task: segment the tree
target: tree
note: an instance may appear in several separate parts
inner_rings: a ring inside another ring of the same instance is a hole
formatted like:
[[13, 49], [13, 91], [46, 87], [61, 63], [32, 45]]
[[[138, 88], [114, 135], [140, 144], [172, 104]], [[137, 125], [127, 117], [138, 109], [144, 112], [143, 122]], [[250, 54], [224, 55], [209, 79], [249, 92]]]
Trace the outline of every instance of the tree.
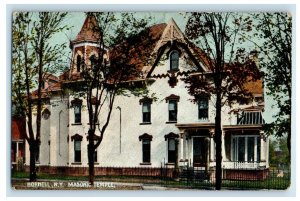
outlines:
[[147, 19], [140, 19], [135, 17], [133, 13], [123, 13], [119, 14], [94, 12], [85, 14], [90, 18], [93, 34], [98, 40], [98, 55], [90, 59], [90, 65], [87, 61], [83, 61], [82, 69], [80, 76], [80, 80], [76, 80], [65, 85], [65, 87], [70, 89], [76, 94], [80, 94], [85, 97], [88, 111], [89, 128], [88, 131], [88, 151], [89, 173], [89, 181], [92, 186], [94, 182], [94, 157], [96, 148], [100, 145], [103, 139], [110, 121], [111, 114], [114, 107], [115, 96], [130, 92], [134, 94], [146, 93], [144, 84], [131, 85], [131, 80], [140, 77], [142, 68], [151, 60], [152, 47], [154, 46], [153, 41], [155, 37], [147, 26], [148, 22]]
[[[51, 38], [57, 33], [66, 28], [67, 27], [61, 25], [67, 13], [57, 12], [40, 12], [36, 13], [24, 12], [16, 12], [13, 17], [12, 46], [13, 44], [12, 53], [12, 103], [14, 104], [19, 115], [26, 117], [27, 122], [26, 139], [29, 145], [30, 155], [30, 181], [36, 181], [36, 172], [35, 163], [39, 153], [40, 138], [41, 120], [42, 107], [45, 102], [44, 101], [42, 87], [42, 83], [47, 72], [54, 72], [58, 70], [57, 60], [61, 57], [60, 50], [66, 46], [60, 44], [52, 45], [50, 42]], [[36, 113], [36, 117], [35, 121], [36, 125], [36, 130], [34, 133], [34, 122], [33, 113]], [[31, 91], [36, 88], [36, 91]]]
[[[238, 100], [251, 98], [251, 93], [246, 90], [244, 83], [256, 80], [260, 78], [258, 70], [253, 60], [249, 58], [249, 54], [244, 49], [237, 46], [241, 38], [239, 37], [241, 32], [251, 31], [251, 26], [252, 22], [250, 17], [236, 14], [237, 13], [191, 13], [188, 18], [185, 32], [187, 37], [194, 42], [202, 51], [198, 50], [203, 59], [208, 69], [209, 73], [205, 74], [201, 73], [196, 76], [190, 76], [185, 79], [188, 84], [188, 90], [190, 94], [196, 98], [200, 95], [206, 94], [208, 95], [215, 94], [215, 106], [216, 110], [215, 117], [215, 133], [214, 138], [216, 145], [216, 190], [221, 190], [222, 174], [222, 140], [221, 117], [221, 109], [226, 104], [230, 105]], [[199, 69], [199, 73], [204, 70]]]
[[270, 149], [269, 153], [270, 155], [270, 165], [274, 167], [289, 167], [290, 163], [289, 156], [289, 151], [287, 147], [286, 140], [287, 137], [285, 136], [286, 137], [282, 137], [275, 139], [277, 140], [271, 140], [270, 143]]
[[256, 28], [258, 32], [257, 36], [260, 43], [256, 43], [260, 51], [259, 63], [262, 69], [265, 73], [265, 78], [267, 89], [268, 89], [267, 94], [273, 97], [276, 102], [276, 106], [279, 108], [279, 112], [274, 115], [275, 120], [271, 124], [267, 125], [266, 129], [269, 134], [275, 134], [276, 137], [282, 137], [283, 135], [287, 135], [287, 146], [290, 154], [291, 146], [291, 98], [292, 94], [291, 83], [291, 68], [292, 50], [291, 46], [292, 42], [292, 17], [285, 13], [261, 13], [254, 16], [258, 21]]

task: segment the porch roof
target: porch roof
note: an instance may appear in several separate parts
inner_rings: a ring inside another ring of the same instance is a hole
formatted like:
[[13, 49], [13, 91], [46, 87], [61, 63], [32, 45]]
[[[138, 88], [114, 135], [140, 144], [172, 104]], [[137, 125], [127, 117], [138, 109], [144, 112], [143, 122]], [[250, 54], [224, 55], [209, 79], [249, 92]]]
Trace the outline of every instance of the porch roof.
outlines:
[[263, 125], [259, 124], [250, 124], [252, 125], [248, 124], [249, 125], [245, 124], [247, 125], [225, 125], [223, 126], [223, 130], [227, 131], [232, 130], [261, 130], [263, 127]]
[[175, 126], [179, 129], [210, 129], [214, 128], [215, 124], [213, 123], [200, 122], [196, 123], [189, 123], [179, 124], [175, 124]]

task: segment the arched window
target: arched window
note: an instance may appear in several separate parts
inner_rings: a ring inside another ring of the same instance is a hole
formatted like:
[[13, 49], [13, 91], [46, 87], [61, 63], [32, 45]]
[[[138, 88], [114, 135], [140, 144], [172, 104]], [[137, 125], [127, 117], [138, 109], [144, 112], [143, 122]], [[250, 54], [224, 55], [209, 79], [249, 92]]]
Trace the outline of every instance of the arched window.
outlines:
[[96, 66], [97, 60], [96, 56], [94, 54], [90, 56], [91, 67], [94, 68]]
[[80, 72], [81, 62], [81, 57], [82, 56], [78, 55], [76, 60], [77, 62], [77, 66], [76, 64], [77, 68], [77, 72]]
[[179, 55], [178, 51], [172, 51], [170, 55], [170, 70], [178, 70], [179, 64]]

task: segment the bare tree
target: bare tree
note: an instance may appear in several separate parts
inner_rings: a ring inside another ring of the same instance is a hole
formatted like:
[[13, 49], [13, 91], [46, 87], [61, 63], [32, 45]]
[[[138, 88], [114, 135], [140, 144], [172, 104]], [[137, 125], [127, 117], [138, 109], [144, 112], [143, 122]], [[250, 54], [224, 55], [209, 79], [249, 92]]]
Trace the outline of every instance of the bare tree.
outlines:
[[[13, 45], [12, 64], [12, 102], [21, 116], [26, 116], [27, 122], [26, 139], [29, 145], [30, 155], [30, 181], [35, 181], [37, 177], [35, 164], [39, 151], [40, 139], [41, 121], [42, 105], [44, 105], [42, 88], [43, 78], [46, 72], [52, 72], [57, 70], [57, 61], [60, 56], [60, 52], [66, 46], [61, 44], [52, 45], [50, 42], [51, 38], [57, 33], [66, 28], [65, 26], [62, 26], [62, 22], [66, 16], [66, 13], [58, 12], [16, 12], [13, 16], [13, 22], [12, 41]], [[33, 114], [36, 109], [36, 115], [37, 115], [35, 120], [36, 126], [36, 132], [33, 128], [34, 121]], [[36, 87], [38, 89], [33, 92]]]
[[144, 84], [136, 85], [129, 84], [132, 80], [140, 77], [142, 68], [151, 60], [151, 56], [154, 44], [153, 43], [155, 36], [151, 34], [151, 30], [148, 27], [148, 20], [135, 17], [134, 13], [93, 13], [86, 13], [87, 17], [92, 21], [91, 25], [94, 34], [94, 38], [98, 38], [98, 55], [90, 59], [90, 63], [84, 60], [80, 78], [73, 82], [69, 82], [65, 86], [73, 91], [86, 97], [86, 102], [88, 110], [89, 129], [88, 132], [88, 151], [89, 173], [89, 181], [93, 186], [94, 180], [94, 160], [95, 150], [101, 143], [105, 135], [107, 127], [108, 127], [116, 96], [130, 92], [134, 94], [146, 93], [146, 89]]

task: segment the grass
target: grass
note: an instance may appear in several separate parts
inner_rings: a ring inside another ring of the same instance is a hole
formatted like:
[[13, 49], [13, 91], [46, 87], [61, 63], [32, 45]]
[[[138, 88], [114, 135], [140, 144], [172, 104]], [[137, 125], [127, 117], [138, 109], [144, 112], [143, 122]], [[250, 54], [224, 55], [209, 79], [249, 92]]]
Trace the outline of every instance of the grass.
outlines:
[[[251, 190], [266, 189], [281, 190], [285, 190], [289, 188], [290, 184], [290, 177], [285, 176], [287, 177], [270, 177], [264, 180], [258, 181], [259, 180], [254, 181], [250, 181], [228, 180], [223, 180], [222, 183], [222, 188], [224, 189], [241, 190]], [[210, 189], [214, 188], [215, 183], [211, 183], [207, 181], [180, 181], [171, 180], [167, 181], [164, 181], [162, 184], [166, 186], [182, 186], [195, 188]]]
[[[168, 178], [161, 179], [157, 177], [152, 177], [130, 176], [96, 176], [94, 181], [109, 181], [114, 182], [135, 183], [154, 184], [163, 186], [174, 187], [192, 188], [205, 189], [214, 189], [214, 184], [207, 181], [191, 180], [176, 180]], [[282, 177], [271, 176], [264, 180], [258, 181], [249, 181], [227, 180], [222, 180], [222, 188], [231, 189], [246, 190], [267, 189], [286, 190], [290, 185], [290, 175], [286, 175]], [[73, 181], [88, 181], [88, 176], [70, 176], [54, 174], [37, 173], [38, 179], [52, 180]], [[29, 178], [29, 173], [23, 172], [12, 172], [12, 178], [26, 179]]]
[[[74, 180], [78, 181], [83, 180], [87, 180], [88, 177], [86, 176], [70, 176], [54, 174], [51, 174], [37, 173], [37, 178], [39, 179], [56, 180]], [[21, 179], [25, 179], [29, 178], [29, 173], [27, 172], [12, 172], [11, 178]]]

